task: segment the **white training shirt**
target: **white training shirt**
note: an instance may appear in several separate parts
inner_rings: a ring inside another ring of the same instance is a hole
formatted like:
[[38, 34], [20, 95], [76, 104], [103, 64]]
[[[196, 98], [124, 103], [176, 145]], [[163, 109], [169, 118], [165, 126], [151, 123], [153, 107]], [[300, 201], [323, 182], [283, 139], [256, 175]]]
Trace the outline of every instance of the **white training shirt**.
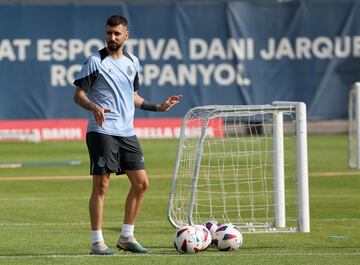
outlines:
[[135, 135], [133, 123], [135, 107], [134, 102], [134, 92], [139, 88], [138, 73], [140, 68], [139, 61], [137, 57], [124, 51], [124, 55], [120, 58], [116, 59], [110, 56], [105, 48], [89, 57], [78, 74], [74, 83], [74, 85], [84, 90], [91, 101], [106, 109], [110, 109], [112, 111], [105, 114], [105, 121], [102, 126], [98, 126], [92, 112], [90, 112], [87, 132], [93, 131], [110, 135], [127, 137]]

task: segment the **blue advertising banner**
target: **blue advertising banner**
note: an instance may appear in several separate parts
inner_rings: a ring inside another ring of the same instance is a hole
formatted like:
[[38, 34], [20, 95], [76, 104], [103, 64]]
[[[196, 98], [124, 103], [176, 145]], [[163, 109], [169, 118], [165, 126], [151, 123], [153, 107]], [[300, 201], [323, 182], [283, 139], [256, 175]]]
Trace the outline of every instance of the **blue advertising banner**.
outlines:
[[0, 119], [43, 119], [82, 118], [87, 116], [86, 112], [73, 102], [73, 80], [87, 56], [104, 47], [104, 33], [106, 18], [113, 14], [125, 15], [129, 22], [130, 38], [127, 42], [127, 49], [138, 57], [142, 66], [140, 95], [152, 102], [161, 102], [170, 95], [183, 94], [183, 102], [166, 113], [149, 112], [137, 110], [136, 117], [182, 117], [190, 107], [213, 104], [269, 104], [274, 100], [303, 101], [307, 104], [309, 119], [330, 119], [347, 117], [348, 86], [360, 79], [360, 15], [360, 1], [334, 1], [269, 2], [263, 3], [240, 1], [210, 3], [132, 4], [106, 5], [0, 5]]

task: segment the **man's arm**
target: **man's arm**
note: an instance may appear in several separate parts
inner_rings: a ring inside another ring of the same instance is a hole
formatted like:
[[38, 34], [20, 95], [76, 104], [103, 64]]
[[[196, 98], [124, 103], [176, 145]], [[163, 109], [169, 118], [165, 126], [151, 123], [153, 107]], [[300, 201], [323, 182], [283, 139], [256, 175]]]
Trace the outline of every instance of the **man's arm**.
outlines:
[[143, 98], [139, 95], [138, 94], [136, 90], [135, 93], [135, 97], [134, 102], [135, 100], [135, 106], [138, 108], [150, 111], [159, 111], [163, 112], [167, 111], [172, 107], [181, 101], [182, 95], [171, 96], [161, 104], [157, 104], [151, 103]]
[[90, 101], [86, 94], [84, 90], [78, 87], [77, 87], [75, 92], [74, 95], [74, 99], [75, 103], [76, 103], [85, 109], [93, 112], [96, 120], [96, 122], [99, 126], [103, 126], [102, 125], [105, 120], [105, 113], [110, 112], [111, 112], [111, 110], [102, 108], [102, 107]]

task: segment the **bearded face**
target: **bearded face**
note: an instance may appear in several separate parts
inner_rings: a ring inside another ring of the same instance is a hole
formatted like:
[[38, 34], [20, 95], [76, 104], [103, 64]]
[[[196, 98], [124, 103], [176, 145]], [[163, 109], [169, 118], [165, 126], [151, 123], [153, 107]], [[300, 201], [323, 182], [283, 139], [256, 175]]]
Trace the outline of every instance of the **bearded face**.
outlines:
[[109, 41], [107, 43], [107, 47], [108, 45], [109, 50], [114, 51], [116, 51], [120, 49], [122, 45], [121, 43], [114, 40]]
[[114, 52], [119, 50], [123, 46], [125, 42], [128, 38], [128, 34], [127, 27], [121, 24], [116, 26], [111, 26], [107, 25], [106, 28], [106, 39], [107, 45], [109, 50]]

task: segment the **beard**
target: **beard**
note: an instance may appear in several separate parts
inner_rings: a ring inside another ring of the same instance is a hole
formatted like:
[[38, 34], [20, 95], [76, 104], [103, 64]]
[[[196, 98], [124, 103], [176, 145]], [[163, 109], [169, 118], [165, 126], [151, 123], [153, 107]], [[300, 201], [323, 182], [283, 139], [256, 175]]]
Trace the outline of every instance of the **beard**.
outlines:
[[107, 41], [107, 45], [110, 51], [116, 51], [120, 49], [121, 48], [121, 44], [117, 42], [113, 41], [109, 41], [108, 43]]

